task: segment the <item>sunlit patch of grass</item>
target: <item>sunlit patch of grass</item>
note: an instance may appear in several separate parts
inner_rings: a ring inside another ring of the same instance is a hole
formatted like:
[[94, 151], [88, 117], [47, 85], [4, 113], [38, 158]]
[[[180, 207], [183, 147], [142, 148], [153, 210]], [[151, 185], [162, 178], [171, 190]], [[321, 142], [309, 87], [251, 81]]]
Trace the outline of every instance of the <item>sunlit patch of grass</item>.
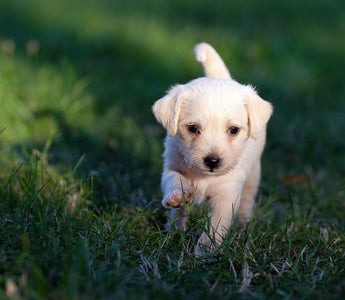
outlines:
[[[92, 122], [90, 111], [91, 98], [85, 91], [87, 84], [86, 79], [78, 79], [76, 73], [70, 63], [62, 62], [57, 65], [47, 63], [41, 66], [37, 66], [34, 60], [27, 57], [15, 56], [10, 56], [0, 52], [0, 58], [2, 62], [2, 66], [0, 71], [1, 85], [0, 99], [2, 108], [1, 113], [1, 125], [4, 129], [2, 133], [2, 140], [13, 144], [22, 143], [29, 140], [33, 142], [43, 142], [48, 138], [55, 135], [64, 134], [68, 135], [73, 128], [80, 126], [82, 120]], [[75, 119], [76, 115], [80, 115], [79, 119]]]

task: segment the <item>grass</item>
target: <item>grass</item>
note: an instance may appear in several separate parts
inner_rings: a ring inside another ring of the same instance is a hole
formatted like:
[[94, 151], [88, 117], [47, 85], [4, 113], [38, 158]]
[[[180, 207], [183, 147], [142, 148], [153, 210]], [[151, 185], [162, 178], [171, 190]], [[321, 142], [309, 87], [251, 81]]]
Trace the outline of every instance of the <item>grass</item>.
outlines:
[[[345, 15], [341, 1], [260, 1], [246, 0], [238, 3], [181, 1], [67, 1], [5, 1], [0, 2], [0, 298], [9, 299], [210, 299], [310, 299], [339, 299], [345, 296], [345, 236], [343, 212], [345, 208], [345, 143], [343, 136], [345, 125], [345, 88], [343, 82], [345, 59]], [[185, 82], [201, 75], [201, 68], [193, 59], [192, 48], [199, 41], [207, 41], [217, 48], [229, 66], [233, 76], [241, 82], [254, 84], [262, 97], [274, 103], [275, 113], [269, 124], [267, 147], [263, 159], [263, 177], [254, 218], [245, 230], [233, 224], [213, 263], [203, 264], [193, 256], [193, 248], [207, 218], [204, 210], [192, 209], [187, 232], [167, 233], [162, 229], [168, 213], [160, 206], [160, 179], [163, 130], [154, 120], [149, 107], [173, 84]]]

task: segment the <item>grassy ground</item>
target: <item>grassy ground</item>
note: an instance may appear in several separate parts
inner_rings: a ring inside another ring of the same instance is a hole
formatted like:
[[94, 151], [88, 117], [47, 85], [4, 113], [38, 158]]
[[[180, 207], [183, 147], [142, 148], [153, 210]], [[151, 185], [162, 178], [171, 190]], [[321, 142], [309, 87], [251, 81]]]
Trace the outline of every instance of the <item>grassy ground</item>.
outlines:
[[[345, 141], [343, 137], [345, 125], [345, 87], [344, 83], [345, 55], [345, 13], [342, 1], [261, 1], [247, 0], [236, 3], [216, 1], [118, 1], [44, 0], [24, 1], [0, 1], [0, 298], [59, 299], [248, 299], [339, 299], [345, 296], [345, 232], [344, 227], [345, 191]], [[185, 82], [201, 75], [201, 68], [194, 60], [191, 49], [199, 41], [207, 41], [217, 48], [229, 66], [233, 76], [241, 82], [254, 84], [262, 97], [274, 103], [275, 113], [269, 124], [268, 141], [263, 161], [263, 177], [254, 219], [245, 230], [234, 225], [212, 264], [203, 264], [193, 257], [193, 248], [207, 218], [204, 211], [192, 210], [187, 232], [168, 234], [162, 230], [167, 214], [160, 206], [160, 179], [163, 130], [153, 119], [150, 108], [171, 84]]]

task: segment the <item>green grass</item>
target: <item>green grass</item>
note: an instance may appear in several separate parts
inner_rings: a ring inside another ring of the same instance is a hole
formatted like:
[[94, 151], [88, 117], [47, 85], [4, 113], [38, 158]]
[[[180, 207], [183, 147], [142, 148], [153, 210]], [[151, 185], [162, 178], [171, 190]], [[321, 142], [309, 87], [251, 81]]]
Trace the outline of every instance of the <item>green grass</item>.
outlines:
[[[345, 14], [342, 1], [261, 1], [247, 0], [236, 3], [220, 1], [119, 1], [44, 0], [24, 1], [3, 1], [0, 6], [0, 299], [21, 299], [342, 299], [345, 295], [345, 179], [345, 142], [343, 135], [345, 124], [345, 92], [344, 79], [345, 57]], [[202, 71], [192, 54], [193, 45], [204, 40], [215, 46], [228, 65], [233, 76], [241, 82], [255, 84], [261, 96], [275, 104], [275, 113], [269, 124], [267, 145], [263, 160], [263, 177], [254, 218], [245, 230], [234, 224], [212, 263], [203, 263], [193, 256], [193, 247], [202, 231], [207, 217], [204, 210], [192, 209], [187, 232], [167, 233], [162, 229], [168, 213], [160, 206], [161, 193], [159, 188], [164, 131], [155, 121], [150, 110], [152, 105], [172, 84], [185, 82], [201, 75]]]

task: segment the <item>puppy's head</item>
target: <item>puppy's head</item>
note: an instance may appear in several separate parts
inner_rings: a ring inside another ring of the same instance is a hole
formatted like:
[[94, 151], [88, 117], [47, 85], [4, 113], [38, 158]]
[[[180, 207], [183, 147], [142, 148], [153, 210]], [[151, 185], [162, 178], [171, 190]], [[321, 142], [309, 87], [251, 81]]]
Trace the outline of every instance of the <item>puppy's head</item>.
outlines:
[[258, 96], [252, 87], [242, 85], [232, 79], [210, 78], [199, 78], [185, 85], [177, 85], [170, 90], [167, 95], [156, 102], [153, 107], [153, 111], [156, 118], [167, 130], [168, 134], [176, 140], [183, 155], [184, 162], [190, 170], [200, 174], [220, 175], [226, 173], [236, 165], [249, 137], [255, 139], [264, 128], [272, 113], [272, 106]]

